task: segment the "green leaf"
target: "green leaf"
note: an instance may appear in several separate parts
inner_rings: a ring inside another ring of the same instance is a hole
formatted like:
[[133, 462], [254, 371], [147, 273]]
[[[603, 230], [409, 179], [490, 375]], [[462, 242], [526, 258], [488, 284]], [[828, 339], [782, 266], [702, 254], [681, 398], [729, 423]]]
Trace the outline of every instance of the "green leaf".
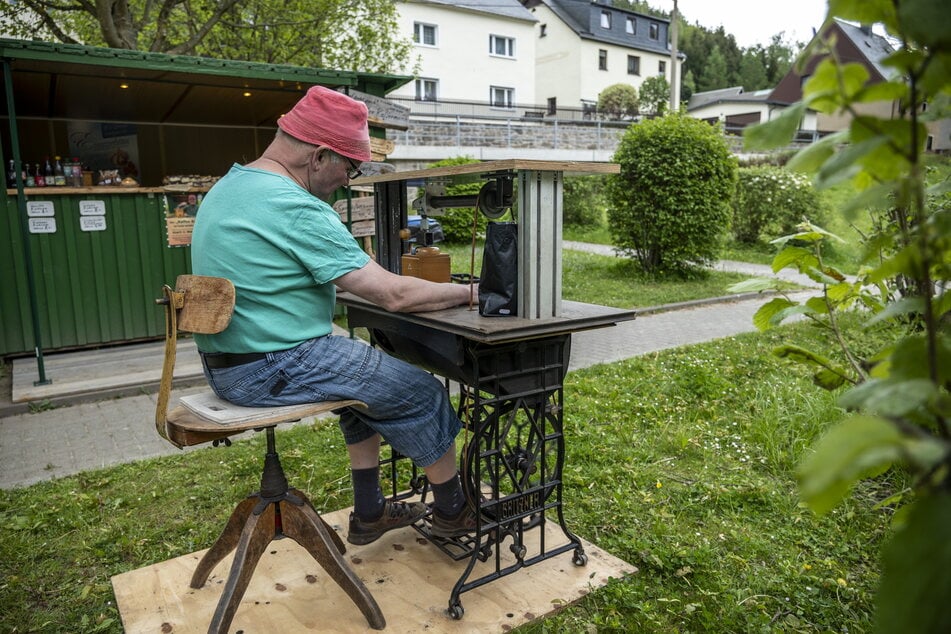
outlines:
[[864, 211], [868, 209], [884, 209], [888, 204], [893, 187], [890, 183], [885, 183], [872, 186], [863, 190], [855, 196], [850, 196], [840, 208], [841, 213], [850, 220], [854, 220], [857, 211]]
[[876, 624], [878, 632], [951, 632], [951, 611], [948, 607], [948, 599], [951, 595], [951, 541], [947, 536], [951, 520], [951, 495], [941, 492], [926, 496], [911, 504], [902, 528], [884, 545], [882, 552], [882, 575], [876, 598]]
[[806, 457], [797, 469], [800, 493], [806, 503], [818, 514], [825, 514], [838, 503], [858, 480], [882, 473], [901, 457], [900, 448], [902, 437], [896, 426], [880, 418], [865, 416], [852, 416], [828, 431], [817, 443], [813, 452]]
[[781, 115], [774, 120], [748, 127], [744, 131], [744, 147], [748, 151], [771, 149], [785, 145], [791, 141], [798, 130], [806, 107], [803, 102], [797, 102], [784, 110]]
[[828, 187], [844, 181], [856, 174], [861, 168], [857, 163], [864, 156], [888, 142], [885, 137], [873, 137], [858, 143], [853, 143], [824, 164], [817, 176], [817, 181], [821, 187]]
[[903, 27], [903, 34], [910, 40], [916, 42], [926, 48], [948, 50], [951, 46], [951, 24], [949, 24], [949, 9], [947, 0], [904, 0], [897, 4], [898, 17]]
[[907, 86], [903, 83], [896, 81], [886, 81], [868, 85], [863, 87], [855, 96], [854, 100], [858, 102], [871, 103], [881, 101], [891, 102], [896, 100], [905, 98], [908, 91]]
[[807, 349], [791, 344], [785, 344], [774, 349], [773, 354], [780, 358], [818, 367], [831, 368], [835, 369], [844, 375], [846, 373], [829, 359], [819, 354]]
[[866, 412], [886, 417], [896, 417], [905, 416], [924, 406], [937, 395], [936, 386], [927, 379], [895, 380], [894, 379], [880, 380], [869, 380], [845, 393], [839, 400], [839, 405], [850, 410], [860, 409]]
[[759, 330], [764, 331], [776, 325], [773, 321], [773, 317], [785, 309], [796, 304], [788, 299], [778, 297], [771, 300], [759, 308], [752, 318], [753, 323]]
[[772, 264], [773, 273], [794, 265], [798, 271], [806, 267], [813, 267], [818, 266], [819, 262], [817, 258], [811, 250], [801, 247], [791, 246], [787, 246], [780, 251], [774, 258]]
[[814, 374], [813, 379], [813, 383], [820, 387], [829, 391], [832, 391], [839, 388], [845, 383], [846, 379], [844, 376], [828, 369], [823, 368]]
[[806, 301], [806, 304], [812, 312], [819, 314], [828, 314], [829, 310], [826, 301], [821, 297], [813, 297]]
[[866, 327], [873, 325], [880, 322], [900, 316], [915, 313], [919, 314], [923, 312], [925, 307], [924, 299], [920, 297], [906, 297], [890, 303], [882, 310], [875, 315], [865, 323]]
[[760, 292], [770, 290], [774, 290], [778, 288], [779, 280], [767, 278], [753, 278], [733, 284], [726, 288], [730, 293], [737, 293]]
[[882, 23], [890, 27], [895, 27], [897, 23], [895, 10], [891, 0], [829, 0], [829, 15], [833, 15], [843, 19], [858, 22], [862, 24], [871, 24]]
[[822, 138], [797, 152], [787, 164], [787, 169], [811, 173], [816, 171], [836, 152], [837, 146], [848, 141], [848, 130], [841, 130]]

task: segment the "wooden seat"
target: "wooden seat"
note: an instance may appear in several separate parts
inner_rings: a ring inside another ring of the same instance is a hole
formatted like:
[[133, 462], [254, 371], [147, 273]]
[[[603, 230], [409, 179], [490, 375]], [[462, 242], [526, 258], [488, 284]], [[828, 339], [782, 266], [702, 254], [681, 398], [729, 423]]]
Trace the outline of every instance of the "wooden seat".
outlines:
[[[274, 408], [257, 408], [249, 415], [246, 407], [239, 418], [219, 413], [213, 418], [201, 416], [201, 408], [179, 405], [170, 411], [168, 407], [175, 363], [178, 332], [213, 334], [223, 331], [230, 321], [235, 301], [235, 288], [228, 279], [184, 274], [178, 277], [174, 289], [165, 284], [162, 298], [155, 301], [165, 306], [166, 338], [162, 377], [156, 407], [155, 424], [159, 434], [178, 448], [224, 439], [250, 429], [264, 429], [267, 435], [267, 447], [260, 489], [237, 505], [220, 536], [199, 563], [189, 584], [193, 588], [200, 588], [218, 563], [235, 550], [233, 563], [208, 632], [227, 632], [260, 558], [271, 540], [284, 536], [291, 537], [309, 552], [359, 608], [373, 629], [384, 629], [385, 620], [379, 607], [362, 582], [347, 565], [343, 557], [345, 545], [333, 529], [322, 519], [304, 494], [288, 485], [275, 446], [274, 426], [346, 407], [365, 407], [364, 403], [354, 400], [325, 402]], [[205, 400], [214, 404], [214, 394], [208, 394]]]

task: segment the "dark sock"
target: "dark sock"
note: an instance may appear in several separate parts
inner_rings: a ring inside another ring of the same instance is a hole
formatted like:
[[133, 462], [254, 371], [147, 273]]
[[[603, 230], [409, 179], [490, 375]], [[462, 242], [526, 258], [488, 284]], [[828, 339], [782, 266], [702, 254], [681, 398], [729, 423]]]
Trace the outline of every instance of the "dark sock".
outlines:
[[433, 508], [442, 516], [451, 518], [456, 517], [463, 508], [465, 504], [465, 496], [461, 486], [461, 482], [458, 472], [446, 482], [438, 484], [431, 484], [434, 500]]
[[385, 506], [385, 502], [380, 485], [379, 476], [379, 467], [363, 469], [352, 469], [351, 473], [354, 495], [354, 512], [359, 519], [366, 521], [375, 521], [381, 517]]

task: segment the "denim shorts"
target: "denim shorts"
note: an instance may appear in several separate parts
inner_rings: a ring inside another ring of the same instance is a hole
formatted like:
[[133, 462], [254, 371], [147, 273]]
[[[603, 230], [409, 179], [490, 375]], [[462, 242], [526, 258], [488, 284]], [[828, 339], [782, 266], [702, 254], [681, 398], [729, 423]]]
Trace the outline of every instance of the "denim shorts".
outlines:
[[368, 409], [348, 408], [340, 414], [340, 426], [347, 444], [358, 443], [378, 433], [398, 452], [410, 458], [420, 467], [430, 466], [452, 447], [461, 424], [449, 400], [447, 391], [440, 380], [415, 366], [390, 356], [357, 340], [331, 335], [307, 341], [289, 350], [267, 353], [267, 358], [228, 368], [214, 369], [203, 368], [205, 375], [214, 392], [221, 398], [242, 406], [275, 406], [334, 400], [356, 399], [366, 403]]

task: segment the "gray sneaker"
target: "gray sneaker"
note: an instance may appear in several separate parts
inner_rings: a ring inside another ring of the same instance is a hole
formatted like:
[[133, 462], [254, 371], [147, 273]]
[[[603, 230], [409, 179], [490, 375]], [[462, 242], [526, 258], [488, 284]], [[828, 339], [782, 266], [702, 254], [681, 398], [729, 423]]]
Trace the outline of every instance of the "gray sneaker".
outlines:
[[351, 512], [349, 520], [349, 526], [347, 541], [352, 544], [359, 545], [365, 545], [377, 540], [387, 531], [411, 525], [426, 516], [430, 511], [428, 505], [416, 502], [411, 503], [386, 501], [382, 516], [374, 521], [364, 521]]

